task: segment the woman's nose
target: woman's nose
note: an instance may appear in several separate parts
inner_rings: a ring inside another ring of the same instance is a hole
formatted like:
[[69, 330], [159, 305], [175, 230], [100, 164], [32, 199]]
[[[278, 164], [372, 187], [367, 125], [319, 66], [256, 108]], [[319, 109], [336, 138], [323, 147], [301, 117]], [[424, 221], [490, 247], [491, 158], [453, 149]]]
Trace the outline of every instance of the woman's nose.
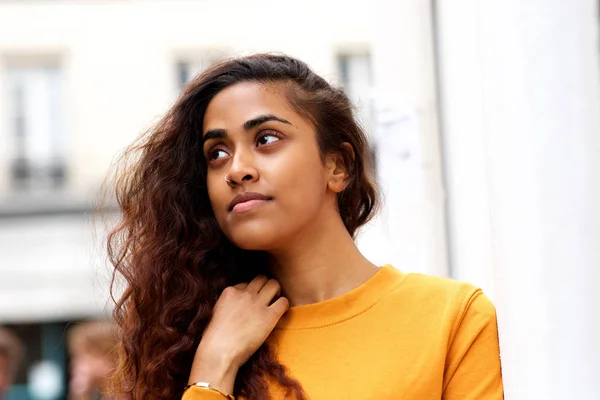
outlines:
[[226, 176], [226, 180], [230, 186], [237, 185], [247, 182], [251, 182], [255, 181], [259, 178], [259, 174], [254, 164], [254, 157], [246, 152], [239, 152], [234, 157], [228, 172]]

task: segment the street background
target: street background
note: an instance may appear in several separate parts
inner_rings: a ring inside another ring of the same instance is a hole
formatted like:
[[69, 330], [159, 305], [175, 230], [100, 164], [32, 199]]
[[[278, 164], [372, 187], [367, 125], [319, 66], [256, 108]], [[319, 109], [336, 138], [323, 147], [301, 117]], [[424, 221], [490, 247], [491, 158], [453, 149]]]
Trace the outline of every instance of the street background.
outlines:
[[192, 76], [218, 60], [260, 51], [284, 52], [306, 61], [319, 75], [344, 88], [355, 102], [376, 154], [378, 179], [385, 193], [385, 205], [379, 216], [362, 231], [357, 243], [366, 256], [378, 264], [390, 263], [401, 270], [463, 279], [483, 288], [497, 305], [506, 399], [600, 399], [600, 73], [599, 8], [596, 0], [370, 0], [248, 0], [170, 0], [20, 1], [0, 0], [0, 324], [17, 334], [26, 345], [25, 361], [7, 398], [11, 400], [67, 399], [70, 359], [65, 337], [76, 323], [107, 318], [112, 310], [107, 288], [111, 272], [105, 258], [104, 227], [93, 211], [99, 188], [117, 155], [166, 111]]

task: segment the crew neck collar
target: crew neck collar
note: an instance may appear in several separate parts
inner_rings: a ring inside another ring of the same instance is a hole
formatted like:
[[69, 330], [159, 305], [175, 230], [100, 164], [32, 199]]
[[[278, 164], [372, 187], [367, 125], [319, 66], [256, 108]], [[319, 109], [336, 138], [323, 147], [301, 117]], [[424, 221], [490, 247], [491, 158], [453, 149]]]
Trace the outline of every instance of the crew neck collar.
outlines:
[[369, 309], [403, 281], [404, 275], [391, 265], [383, 265], [374, 275], [361, 285], [339, 296], [317, 303], [291, 307], [278, 322], [275, 329], [283, 330], [315, 329], [339, 323], [349, 319]]

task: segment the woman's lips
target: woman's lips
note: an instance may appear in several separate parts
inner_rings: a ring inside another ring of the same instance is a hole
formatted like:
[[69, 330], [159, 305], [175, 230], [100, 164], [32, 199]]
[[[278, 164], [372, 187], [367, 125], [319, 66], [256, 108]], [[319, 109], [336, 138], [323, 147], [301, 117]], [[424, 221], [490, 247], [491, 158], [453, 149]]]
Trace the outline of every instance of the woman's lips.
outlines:
[[232, 212], [239, 213], [245, 212], [251, 210], [260, 206], [270, 201], [271, 200], [249, 200], [247, 201], [238, 203], [233, 207]]
[[273, 200], [272, 198], [263, 194], [255, 192], [245, 192], [234, 197], [229, 206], [229, 212], [233, 211], [240, 212], [248, 210], [258, 206], [267, 201]]

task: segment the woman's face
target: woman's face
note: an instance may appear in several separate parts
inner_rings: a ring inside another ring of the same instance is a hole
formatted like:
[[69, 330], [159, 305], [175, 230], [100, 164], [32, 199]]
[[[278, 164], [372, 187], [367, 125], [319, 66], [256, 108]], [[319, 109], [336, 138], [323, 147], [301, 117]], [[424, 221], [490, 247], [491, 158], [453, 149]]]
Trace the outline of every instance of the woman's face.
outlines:
[[227, 237], [240, 248], [254, 250], [274, 250], [284, 246], [329, 212], [337, 212], [335, 206], [335, 191], [331, 190], [331, 177], [333, 169], [322, 162], [313, 125], [293, 110], [286, 99], [284, 85], [249, 82], [242, 82], [224, 89], [213, 98], [207, 108], [203, 122], [204, 154], [207, 164], [207, 183], [209, 196], [217, 221]]

